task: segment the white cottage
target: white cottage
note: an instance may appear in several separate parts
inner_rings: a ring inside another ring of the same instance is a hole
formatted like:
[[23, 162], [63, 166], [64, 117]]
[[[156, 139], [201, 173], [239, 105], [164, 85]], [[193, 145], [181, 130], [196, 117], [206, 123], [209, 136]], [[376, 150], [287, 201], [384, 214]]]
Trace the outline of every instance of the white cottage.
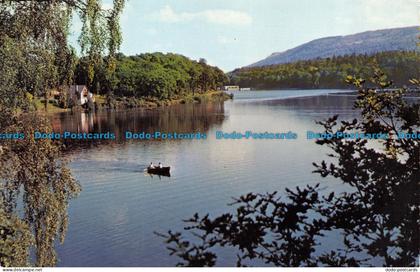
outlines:
[[87, 87], [84, 85], [71, 85], [69, 89], [69, 97], [77, 104], [82, 106], [90, 102], [91, 103], [96, 102], [92, 93], [88, 91]]

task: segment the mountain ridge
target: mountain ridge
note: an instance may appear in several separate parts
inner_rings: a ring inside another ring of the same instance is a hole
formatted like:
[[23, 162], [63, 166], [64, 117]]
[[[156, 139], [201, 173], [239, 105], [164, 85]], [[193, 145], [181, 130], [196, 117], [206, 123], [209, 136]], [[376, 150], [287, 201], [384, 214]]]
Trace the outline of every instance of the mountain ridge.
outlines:
[[282, 52], [275, 52], [265, 58], [245, 67], [255, 67], [272, 65], [296, 62], [297, 61], [348, 55], [355, 54], [374, 54], [379, 52], [394, 51], [411, 51], [418, 50], [417, 45], [419, 33], [419, 26], [411, 26], [409, 27], [403, 27], [366, 31], [348, 35], [325, 37], [313, 40]]

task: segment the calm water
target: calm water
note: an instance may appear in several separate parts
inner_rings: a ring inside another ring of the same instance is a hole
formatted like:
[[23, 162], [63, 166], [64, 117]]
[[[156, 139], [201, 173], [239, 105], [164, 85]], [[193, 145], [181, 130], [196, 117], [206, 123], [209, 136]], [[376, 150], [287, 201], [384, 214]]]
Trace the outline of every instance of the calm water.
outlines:
[[[235, 100], [213, 104], [181, 105], [157, 110], [118, 112], [108, 112], [92, 114], [60, 114], [52, 117], [55, 130], [114, 132], [118, 140], [96, 144], [88, 143], [75, 148], [71, 154], [71, 168], [84, 189], [78, 198], [72, 201], [69, 208], [70, 224], [65, 243], [59, 249], [59, 266], [174, 266], [178, 260], [169, 256], [162, 239], [154, 235], [153, 231], [181, 230], [183, 219], [187, 219], [196, 212], [215, 215], [230, 209], [226, 204], [231, 202], [231, 198], [249, 192], [265, 192], [320, 182], [328, 190], [343, 190], [342, 185], [338, 181], [322, 179], [313, 172], [312, 162], [319, 162], [324, 158], [327, 150], [306, 139], [306, 130], [321, 131], [320, 127], [314, 122], [338, 114], [346, 118], [356, 117], [357, 113], [352, 108], [354, 96], [330, 94], [327, 90], [305, 91], [288, 91], [235, 92]], [[208, 140], [124, 141], [123, 136], [126, 130], [135, 131], [199, 132], [207, 133]], [[299, 134], [298, 140], [216, 140], [215, 133], [219, 130], [226, 132], [251, 130], [257, 132], [282, 132], [293, 131]], [[152, 161], [172, 165], [171, 178], [144, 175], [143, 170]], [[225, 251], [218, 265], [229, 265], [232, 254]]]

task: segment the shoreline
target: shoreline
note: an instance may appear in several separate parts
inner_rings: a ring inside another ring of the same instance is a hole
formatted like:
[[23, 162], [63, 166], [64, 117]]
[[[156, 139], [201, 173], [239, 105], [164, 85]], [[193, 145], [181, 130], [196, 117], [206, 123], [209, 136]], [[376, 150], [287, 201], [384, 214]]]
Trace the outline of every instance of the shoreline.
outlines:
[[[135, 109], [153, 109], [175, 105], [186, 104], [191, 104], [207, 102], [224, 101], [234, 98], [233, 96], [223, 91], [209, 91], [209, 92], [185, 96], [174, 99], [170, 99], [160, 100], [156, 98], [146, 98], [124, 97], [116, 97], [111, 100], [113, 101], [107, 101], [107, 97], [100, 95], [96, 95], [95, 108], [93, 111], [112, 110], [119, 110], [117, 111]], [[71, 108], [62, 108], [57, 106], [50, 102], [47, 104], [47, 110], [45, 110], [44, 102], [39, 99], [37, 99], [34, 103], [37, 112], [48, 114], [51, 114], [76, 111], [74, 112], [85, 111], [79, 106]]]

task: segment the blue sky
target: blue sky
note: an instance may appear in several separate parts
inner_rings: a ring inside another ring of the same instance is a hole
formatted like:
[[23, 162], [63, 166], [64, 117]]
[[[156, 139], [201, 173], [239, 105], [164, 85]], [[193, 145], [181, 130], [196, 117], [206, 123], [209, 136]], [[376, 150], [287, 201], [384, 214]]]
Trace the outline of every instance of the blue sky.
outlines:
[[[206, 58], [210, 64], [216, 65], [226, 71], [253, 63], [275, 52], [283, 51], [314, 39], [328, 36], [345, 35], [369, 30], [418, 25], [420, 21], [420, 2], [416, 0], [128, 0], [121, 22], [123, 36], [122, 53], [129, 55], [155, 51], [180, 53], [193, 59]], [[74, 37], [78, 35], [80, 23], [76, 20], [73, 32]], [[111, 1], [103, 0], [105, 7], [109, 6]]]

